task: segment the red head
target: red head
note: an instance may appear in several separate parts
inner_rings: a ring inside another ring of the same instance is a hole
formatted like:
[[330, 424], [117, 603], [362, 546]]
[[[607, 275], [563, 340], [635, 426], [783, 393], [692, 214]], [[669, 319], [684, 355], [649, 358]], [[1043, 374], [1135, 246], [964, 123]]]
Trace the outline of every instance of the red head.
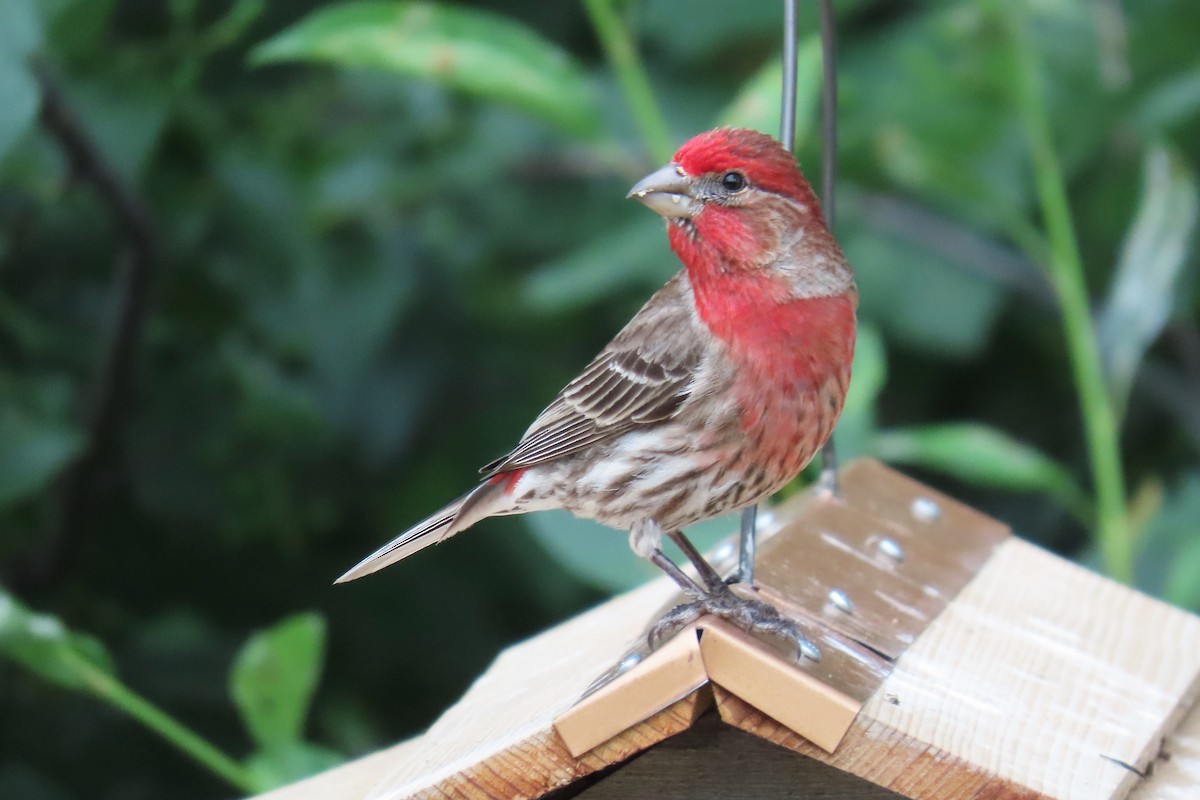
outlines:
[[791, 199], [806, 206], [820, 218], [819, 207], [809, 185], [798, 169], [794, 157], [770, 136], [753, 130], [720, 128], [697, 135], [679, 148], [672, 161], [686, 174], [694, 179], [722, 180], [731, 173], [742, 176], [747, 186]]
[[794, 297], [839, 294], [853, 286], [853, 275], [824, 223], [817, 200], [790, 153], [771, 137], [753, 130], [721, 128], [698, 135], [680, 147], [671, 163], [639, 182], [629, 193], [668, 219], [670, 243], [687, 268], [694, 287], [706, 282], [706, 276], [717, 274], [752, 273], [775, 279]]

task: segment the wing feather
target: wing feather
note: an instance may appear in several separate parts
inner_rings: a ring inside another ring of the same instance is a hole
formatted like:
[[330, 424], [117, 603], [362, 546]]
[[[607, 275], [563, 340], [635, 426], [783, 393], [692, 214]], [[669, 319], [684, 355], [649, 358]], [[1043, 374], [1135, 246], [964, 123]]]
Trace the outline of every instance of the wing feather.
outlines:
[[604, 350], [538, 416], [512, 452], [481, 469], [486, 476], [552, 461], [614, 438], [635, 429], [670, 419], [690, 395], [692, 382], [704, 357], [703, 341], [692, 311], [691, 289], [682, 271], [656, 293]]

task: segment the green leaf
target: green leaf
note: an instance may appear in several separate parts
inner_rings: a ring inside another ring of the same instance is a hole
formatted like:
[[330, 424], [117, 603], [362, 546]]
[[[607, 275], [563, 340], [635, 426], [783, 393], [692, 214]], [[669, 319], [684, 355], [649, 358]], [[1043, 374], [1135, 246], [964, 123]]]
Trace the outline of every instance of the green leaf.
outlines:
[[[744, 84], [728, 107], [718, 115], [717, 125], [749, 128], [774, 134], [780, 129], [780, 99], [782, 92], [782, 60], [774, 57]], [[816, 117], [815, 111], [821, 92], [821, 47], [819, 37], [813, 35], [805, 38], [798, 45], [798, 62], [796, 104], [796, 148], [800, 148], [811, 133], [811, 123]]]
[[259, 46], [251, 57], [256, 64], [301, 60], [322, 61], [348, 67], [365, 67], [389, 70], [403, 75], [428, 79], [451, 89], [510, 104], [576, 135], [591, 136], [599, 132], [602, 121], [590, 87], [579, 66], [562, 50], [511, 19], [491, 12], [423, 2], [353, 2], [322, 9]]
[[[780, 35], [780, 10], [777, 3], [750, 2], [737, 4], [735, 14], [728, 0], [690, 0], [682, 8], [677, 0], [650, 0], [636, 4], [637, 27], [645, 40], [682, 62], [709, 67], [729, 58], [731, 49], [742, 49], [754, 46], [777, 45]], [[626, 2], [617, 5], [631, 6], [635, 4]]]
[[887, 380], [887, 362], [884, 341], [878, 330], [868, 323], [859, 322], [850, 386], [835, 433], [839, 456], [846, 461], [858, 456], [871, 453], [876, 427], [875, 409], [878, 398]]
[[28, 66], [29, 55], [41, 45], [41, 21], [33, 0], [5, 0], [0, 6], [0, 110], [0, 163], [16, 142], [33, 123], [38, 109], [39, 90]]
[[1135, 573], [1138, 587], [1185, 608], [1200, 611], [1200, 506], [1200, 471], [1193, 470], [1186, 473], [1176, 485], [1167, 488], [1157, 512], [1147, 525], [1141, 537]]
[[1017, 491], [1041, 491], [1053, 496], [1075, 515], [1085, 518], [1089, 514], [1087, 496], [1063, 467], [1037, 449], [1016, 440], [1001, 431], [979, 423], [951, 423], [880, 432], [875, 441], [876, 453], [888, 462], [910, 464], [941, 472], [961, 480], [979, 485]]
[[1123, 412], [1136, 371], [1146, 351], [1158, 336], [1170, 315], [1178, 278], [1188, 258], [1191, 241], [1197, 225], [1197, 184], [1194, 176], [1179, 154], [1160, 144], [1152, 146], [1146, 154], [1142, 187], [1138, 209], [1123, 246], [1110, 292], [1099, 321], [1099, 343], [1106, 368], [1109, 393], [1119, 417]]
[[232, 45], [240, 40], [255, 22], [260, 19], [265, 9], [265, 0], [236, 0], [229, 8], [226, 14], [211, 25], [204, 33], [207, 49], [215, 50]]
[[941, 254], [918, 242], [906, 240], [883, 231], [853, 225], [854, 211], [852, 207], [842, 212], [847, 224], [839, 237], [847, 257], [854, 266], [861, 295], [860, 317], [877, 323], [889, 341], [896, 340], [925, 351], [950, 357], [965, 358], [978, 352], [987, 342], [1002, 306], [1004, 293], [996, 283], [970, 272]]
[[1195, 611], [1200, 611], [1200, 538], [1196, 537], [1195, 517], [1192, 517], [1193, 525], [1189, 530], [1191, 538], [1181, 542], [1177, 556], [1172, 562], [1168, 575], [1165, 595], [1167, 600], [1179, 606]]
[[250, 779], [247, 771], [184, 726], [125, 686], [117, 679], [111, 659], [102, 644], [95, 638], [69, 631], [57, 617], [31, 612], [0, 587], [0, 655], [16, 661], [46, 680], [62, 687], [89, 693], [127, 714], [245, 792], [252, 793], [259, 789]]
[[345, 758], [339, 753], [330, 749], [304, 742], [295, 742], [269, 751], [258, 752], [246, 760], [245, 766], [254, 779], [256, 785], [262, 790], [270, 789], [289, 784], [344, 763]]
[[0, 480], [0, 508], [19, 502], [43, 490], [82, 450], [84, 439], [78, 431], [46, 420], [35, 418], [16, 408], [0, 406]]
[[679, 266], [668, 251], [660, 220], [647, 216], [640, 216], [632, 221], [582, 245], [566, 256], [543, 264], [525, 278], [521, 286], [521, 297], [530, 309], [543, 313], [563, 313], [573, 311], [633, 288], [655, 286], [662, 283]]
[[101, 642], [92, 637], [72, 632], [55, 616], [32, 612], [0, 587], [0, 655], [19, 663], [45, 680], [68, 689], [87, 691], [93, 689], [92, 677], [99, 673], [111, 676], [115, 674], [111, 659]]
[[0, 6], [0, 59], [22, 62], [42, 45], [42, 25], [39, 11], [34, 0], [5, 0]]
[[1007, 76], [998, 61], [1003, 53], [983, 4], [931, 5], [880, 31], [869, 46], [846, 51], [839, 63], [840, 152], [847, 167], [869, 160], [896, 187], [928, 204], [953, 211], [955, 215], [1007, 233], [1011, 221], [1027, 203], [1019, 129], [1008, 107], [998, 101]]
[[24, 65], [5, 58], [0, 58], [0, 108], [5, 109], [0, 115], [0, 161], [32, 124], [37, 112], [39, 95], [36, 84]]
[[1166, 130], [1184, 123], [1200, 109], [1200, 63], [1189, 68], [1173, 73], [1145, 95], [1135, 115], [1140, 127], [1148, 137], [1160, 135]]
[[317, 613], [304, 613], [289, 618], [267, 630], [256, 633], [250, 638], [236, 657], [230, 676], [230, 692], [246, 727], [262, 750], [285, 749], [301, 741], [302, 730], [312, 696], [320, 677], [325, 643], [325, 622]]
[[657, 570], [634, 553], [629, 546], [627, 536], [591, 520], [580, 519], [565, 511], [547, 511], [529, 515], [525, 519], [534, 537], [563, 567], [595, 588], [615, 593], [624, 591], [655, 577]]
[[127, 79], [118, 80], [99, 74], [76, 80], [66, 87], [67, 100], [78, 115], [84, 128], [103, 156], [123, 179], [134, 185], [138, 184], [144, 171], [152, 160], [171, 112], [171, 96], [158, 79], [133, 80]]

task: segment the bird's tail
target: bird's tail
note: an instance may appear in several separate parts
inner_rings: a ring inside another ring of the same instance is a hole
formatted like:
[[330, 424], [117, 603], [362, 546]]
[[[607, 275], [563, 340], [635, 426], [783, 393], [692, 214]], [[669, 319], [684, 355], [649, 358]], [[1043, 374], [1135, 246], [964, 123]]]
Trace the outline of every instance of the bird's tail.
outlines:
[[395, 538], [364, 559], [337, 579], [334, 583], [345, 583], [378, 571], [431, 545], [437, 544], [485, 517], [502, 511], [493, 507], [497, 498], [503, 492], [498, 492], [495, 482], [485, 482]]

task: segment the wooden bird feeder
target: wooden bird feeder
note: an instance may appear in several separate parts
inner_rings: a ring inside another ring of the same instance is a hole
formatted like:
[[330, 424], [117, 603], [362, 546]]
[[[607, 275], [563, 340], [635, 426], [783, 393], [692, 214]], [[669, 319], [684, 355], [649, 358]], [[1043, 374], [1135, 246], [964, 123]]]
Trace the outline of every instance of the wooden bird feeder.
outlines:
[[720, 620], [703, 617], [652, 654], [643, 645], [645, 628], [678, 599], [673, 583], [661, 578], [504, 651], [463, 697], [423, 735], [264, 796], [263, 800], [402, 800], [408, 798], [827, 798], [1179, 800], [1200, 798], [1200, 712], [1192, 708], [1200, 683], [1200, 619], [1096, 575], [1010, 535], [1007, 527], [874, 461], [863, 460], [843, 470], [841, 500], [802, 494], [777, 510], [759, 549], [757, 592], [803, 625], [824, 656], [799, 663]]

